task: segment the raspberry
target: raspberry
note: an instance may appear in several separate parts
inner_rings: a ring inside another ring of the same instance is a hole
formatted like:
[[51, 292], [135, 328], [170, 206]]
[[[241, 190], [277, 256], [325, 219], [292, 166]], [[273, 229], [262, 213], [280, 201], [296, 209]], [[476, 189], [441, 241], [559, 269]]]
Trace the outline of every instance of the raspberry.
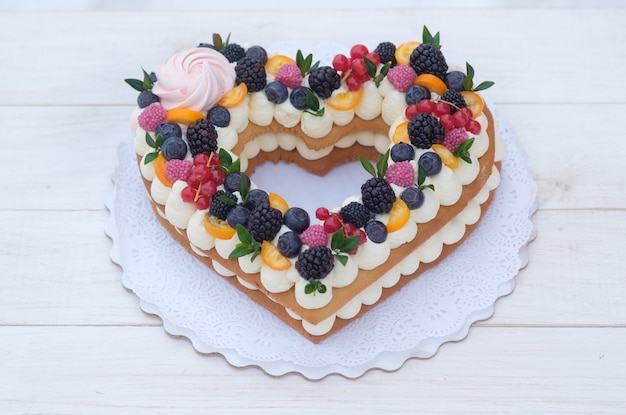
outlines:
[[403, 161], [394, 163], [389, 166], [385, 173], [385, 179], [388, 183], [397, 185], [403, 187], [408, 187], [413, 185], [415, 181], [415, 172], [410, 162], [408, 161]]
[[389, 70], [387, 77], [392, 84], [398, 91], [402, 92], [406, 92], [413, 84], [417, 76], [412, 68], [408, 65], [397, 65]]
[[172, 182], [179, 180], [187, 181], [192, 169], [192, 162], [188, 160], [183, 160], [173, 159], [168, 161], [165, 168], [166, 177]]
[[278, 71], [275, 77], [276, 81], [280, 82], [289, 88], [294, 89], [301, 85], [302, 79], [302, 75], [299, 67], [295, 64], [284, 64]]
[[442, 143], [446, 148], [452, 152], [454, 152], [462, 142], [468, 139], [468, 134], [464, 128], [453, 128], [445, 133], [444, 139]]
[[155, 131], [158, 126], [164, 121], [166, 120], [167, 112], [160, 103], [153, 103], [144, 109], [141, 113], [138, 118], [138, 123], [140, 127], [146, 131]]
[[317, 224], [310, 226], [299, 235], [303, 244], [310, 247], [321, 246], [319, 245], [326, 246], [328, 243], [328, 236], [324, 229], [322, 225]]

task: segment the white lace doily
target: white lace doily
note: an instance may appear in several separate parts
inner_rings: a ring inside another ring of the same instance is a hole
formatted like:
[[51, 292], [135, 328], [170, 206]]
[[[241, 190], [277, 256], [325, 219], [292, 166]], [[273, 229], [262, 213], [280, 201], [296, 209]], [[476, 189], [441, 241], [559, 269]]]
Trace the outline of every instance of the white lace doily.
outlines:
[[308, 378], [317, 379], [333, 373], [354, 378], [373, 368], [397, 370], [408, 358], [431, 358], [443, 343], [464, 339], [472, 323], [491, 317], [496, 299], [513, 291], [514, 278], [526, 263], [525, 246], [533, 237], [532, 215], [535, 209], [535, 184], [529, 172], [527, 159], [516, 143], [506, 123], [499, 119], [500, 130], [508, 146], [502, 169], [502, 181], [491, 207], [474, 233], [446, 260], [334, 335], [319, 344], [311, 343], [220, 277], [214, 274], [173, 240], [155, 218], [138, 173], [131, 140], [120, 145], [118, 152], [120, 163], [113, 176], [115, 187], [106, 204], [111, 214], [105, 230], [113, 242], [111, 258], [123, 268], [122, 283], [139, 297], [142, 310], [161, 317], [167, 333], [188, 337], [200, 353], [220, 353], [233, 365], [238, 367], [254, 365], [273, 375], [297, 372]]

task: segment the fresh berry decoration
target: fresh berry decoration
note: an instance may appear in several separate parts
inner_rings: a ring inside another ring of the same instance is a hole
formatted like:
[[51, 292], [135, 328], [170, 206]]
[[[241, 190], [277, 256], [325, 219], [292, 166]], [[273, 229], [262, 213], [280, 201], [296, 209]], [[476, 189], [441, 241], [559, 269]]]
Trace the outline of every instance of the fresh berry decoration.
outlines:
[[406, 91], [405, 98], [407, 105], [416, 104], [423, 100], [430, 100], [431, 94], [429, 90], [426, 87], [418, 85], [413, 85]]
[[276, 75], [275, 80], [285, 85], [287, 88], [294, 89], [301, 85], [303, 77], [302, 76], [301, 69], [295, 64], [288, 63], [281, 66]]
[[328, 235], [325, 231], [322, 225], [315, 224], [310, 226], [300, 234], [301, 239], [302, 243], [310, 247], [321, 245], [326, 246], [328, 243]]
[[403, 161], [391, 164], [386, 171], [385, 175], [385, 179], [388, 183], [396, 185], [402, 187], [408, 187], [413, 185], [415, 181], [415, 172], [413, 167], [409, 161]]
[[396, 47], [392, 42], [380, 42], [373, 51], [378, 54], [380, 58], [380, 63], [390, 63], [391, 68], [392, 67], [396, 66], [397, 62], [395, 57]]
[[468, 135], [464, 128], [454, 128], [445, 132], [445, 137], [442, 144], [452, 152], [456, 150], [462, 142], [468, 139]]
[[263, 65], [267, 62], [268, 58], [268, 56], [267, 52], [263, 47], [258, 45], [256, 45], [249, 47], [246, 51], [246, 57], [249, 58], [259, 61]]
[[375, 214], [379, 214], [386, 213], [390, 211], [396, 198], [395, 193], [389, 183], [384, 178], [388, 164], [389, 150], [383, 155], [379, 155], [376, 166], [376, 168], [366, 159], [361, 156], [359, 158], [362, 165], [373, 177], [367, 180], [361, 187], [362, 202], [365, 207]]
[[310, 88], [314, 91], [317, 96], [323, 99], [329, 98], [334, 90], [338, 89], [341, 85], [341, 79], [336, 70], [329, 66], [322, 66], [310, 70], [308, 79]]
[[236, 84], [245, 83], [249, 92], [257, 92], [263, 90], [267, 83], [265, 67], [264, 66], [264, 62], [247, 56], [238, 61], [235, 67], [236, 79]]
[[156, 76], [153, 77], [149, 74], [142, 68], [143, 76], [143, 80], [129, 78], [124, 80], [127, 84], [137, 91], [139, 91], [139, 94], [137, 98], [137, 103], [140, 108], [145, 108], [151, 105], [160, 101], [159, 97], [154, 94], [151, 90], [155, 81]]
[[440, 49], [439, 36], [438, 31], [433, 37], [425, 25], [423, 31], [423, 42], [410, 54], [410, 64], [417, 75], [424, 74], [431, 74], [436, 76], [442, 80], [445, 80], [448, 66], [444, 57]]
[[231, 63], [236, 62], [245, 56], [246, 52], [244, 48], [238, 44], [234, 43], [227, 43], [220, 51], [228, 60]]
[[249, 218], [248, 229], [251, 235], [256, 241], [261, 242], [265, 240], [271, 241], [278, 233], [283, 223], [283, 219], [282, 214], [279, 210], [272, 207], [267, 203], [261, 203], [252, 210]]
[[172, 183], [178, 180], [187, 181], [192, 169], [192, 162], [188, 160], [173, 159], [168, 162], [165, 169], [166, 176]]
[[449, 104], [451, 108], [450, 109], [450, 114], [454, 114], [457, 110], [468, 106], [464, 99], [462, 95], [458, 92], [449, 88], [440, 98], [440, 100]]
[[144, 109], [138, 117], [138, 123], [140, 127], [146, 131], [155, 131], [160, 124], [165, 121], [167, 116], [167, 112], [160, 103], [153, 103]]
[[463, 84], [466, 74], [461, 71], [455, 70], [456, 71], [451, 71], [446, 74], [445, 82], [448, 88], [449, 89], [454, 90], [459, 92], [464, 90]]
[[364, 229], [367, 236], [372, 242], [377, 243], [383, 243], [387, 238], [387, 234], [388, 234], [386, 226], [381, 222], [377, 220], [371, 220], [365, 225]]
[[411, 144], [417, 148], [424, 149], [428, 149], [435, 143], [440, 143], [445, 138], [445, 131], [440, 121], [433, 115], [425, 113], [421, 113], [410, 119], [408, 126], [408, 132]]
[[440, 157], [436, 153], [432, 152], [426, 152], [421, 155], [418, 161], [419, 166], [423, 169], [426, 176], [430, 176], [438, 174], [442, 168], [442, 161]]
[[161, 148], [161, 151], [166, 160], [170, 160], [177, 159], [182, 160], [186, 158], [188, 148], [187, 145], [183, 139], [175, 137], [172, 137], [165, 140]]
[[323, 225], [325, 232], [332, 234], [337, 231], [343, 227], [343, 216], [339, 213], [331, 212], [324, 222]]
[[340, 213], [343, 218], [344, 224], [352, 224], [356, 228], [362, 228], [372, 217], [372, 213], [361, 203], [354, 201], [344, 206], [340, 209]]
[[300, 252], [302, 246], [302, 242], [300, 237], [297, 232], [289, 231], [282, 234], [278, 239], [277, 243], [277, 247], [281, 254], [288, 258], [292, 258], [297, 257]]
[[237, 202], [237, 197], [233, 194], [224, 190], [218, 190], [212, 197], [209, 212], [212, 215], [222, 220], [226, 220], [228, 215], [232, 209], [236, 206]]
[[400, 92], [406, 92], [412, 87], [415, 80], [417, 76], [414, 70], [408, 65], [397, 65], [389, 70], [387, 77], [394, 87]]
[[282, 83], [277, 81], [273, 81], [268, 84], [265, 88], [265, 93], [268, 100], [269, 101], [276, 104], [280, 104], [286, 101], [289, 96], [289, 92], [286, 85]]
[[415, 151], [414, 147], [410, 144], [403, 142], [401, 142], [396, 144], [391, 148], [390, 155], [391, 158], [394, 162], [409, 161], [413, 160], [415, 156]]
[[227, 127], [230, 123], [231, 118], [230, 113], [227, 108], [219, 106], [215, 106], [208, 111], [207, 118], [211, 124], [212, 124], [216, 127]]
[[402, 192], [400, 196], [401, 198], [406, 204], [410, 210], [414, 210], [422, 206], [424, 202], [424, 195], [422, 189], [417, 187], [413, 186], [409, 187]]
[[308, 213], [304, 209], [297, 207], [290, 207], [285, 213], [283, 218], [285, 226], [286, 226], [293, 231], [299, 234], [306, 230], [310, 225], [310, 218]]
[[201, 119], [189, 125], [187, 132], [187, 138], [192, 156], [196, 156], [197, 154], [204, 153], [208, 155], [217, 151], [218, 148], [217, 143], [217, 139], [218, 135], [213, 125], [209, 121]]
[[226, 221], [232, 228], [236, 229], [237, 225], [242, 225], [243, 227], [247, 227], [249, 218], [250, 212], [245, 206], [238, 205], [232, 208], [227, 216]]
[[304, 250], [299, 254], [295, 264], [296, 269], [303, 278], [310, 282], [305, 287], [305, 294], [312, 294], [316, 292], [325, 293], [327, 290], [326, 286], [318, 280], [325, 278], [331, 272], [334, 267], [334, 258], [332, 250], [325, 246], [317, 246], [312, 248]]
[[166, 140], [172, 137], [182, 138], [182, 130], [180, 126], [176, 123], [168, 121], [164, 121], [157, 127], [155, 131], [155, 135], [159, 135], [163, 136]]

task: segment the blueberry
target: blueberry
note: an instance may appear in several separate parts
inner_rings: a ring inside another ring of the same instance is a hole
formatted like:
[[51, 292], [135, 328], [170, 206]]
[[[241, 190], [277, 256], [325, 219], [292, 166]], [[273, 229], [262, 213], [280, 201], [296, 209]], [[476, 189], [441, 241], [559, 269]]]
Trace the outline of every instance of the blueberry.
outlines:
[[156, 129], [155, 134], [163, 136], [164, 140], [172, 137], [182, 138], [182, 131], [181, 127], [177, 124], [169, 121], [163, 121]]
[[231, 118], [230, 113], [225, 107], [217, 106], [210, 109], [207, 115], [210, 123], [217, 127], [227, 127], [230, 123]]
[[442, 162], [440, 157], [436, 153], [432, 152], [426, 152], [420, 156], [418, 162], [420, 166], [424, 169], [426, 175], [429, 176], [438, 174], [442, 168]]
[[430, 99], [431, 95], [429, 90], [423, 86], [417, 85], [413, 85], [406, 93], [405, 98], [407, 105], [416, 104], [425, 99]]
[[464, 90], [463, 83], [464, 78], [465, 80], [465, 73], [458, 71], [452, 71], [447, 73], [445, 82], [449, 89], [455, 90], [455, 91], [459, 92]]
[[150, 80], [154, 83], [158, 81], [157, 76], [154, 72], [150, 72], [149, 76]]
[[246, 207], [251, 210], [252, 210], [257, 206], [265, 203], [269, 204], [269, 197], [268, 193], [261, 189], [254, 189], [250, 190], [247, 203], [246, 202]]
[[390, 153], [391, 157], [394, 162], [409, 161], [413, 160], [415, 156], [415, 151], [413, 146], [407, 143], [403, 142], [399, 142], [392, 147]]
[[238, 191], [242, 176], [245, 177], [247, 184], [247, 188], [251, 187], [250, 186], [250, 180], [248, 176], [243, 173], [239, 172], [230, 173], [225, 179], [224, 184], [225, 190], [232, 193]]
[[277, 243], [277, 247], [280, 253], [286, 257], [291, 258], [298, 256], [302, 246], [302, 243], [300, 237], [297, 233], [292, 231], [288, 231], [280, 236]]
[[290, 101], [294, 108], [299, 110], [303, 110], [307, 109], [306, 98], [308, 88], [303, 86], [299, 86], [292, 90], [290, 97]]
[[367, 236], [372, 242], [377, 243], [381, 243], [385, 241], [387, 237], [387, 229], [385, 225], [381, 222], [377, 220], [372, 220], [367, 222], [364, 228]]
[[181, 160], [185, 159], [187, 152], [187, 145], [183, 139], [176, 137], [172, 137], [165, 140], [161, 148], [161, 151], [166, 160], [178, 159]]
[[149, 90], [145, 90], [141, 92], [140, 92], [137, 99], [137, 103], [140, 108], [145, 108], [154, 103], [156, 103], [160, 101], [159, 97], [157, 96]]
[[290, 229], [298, 234], [302, 232], [309, 227], [310, 223], [310, 218], [308, 213], [304, 209], [297, 207], [292, 207], [287, 210], [284, 215], [284, 224]]
[[207, 48], [211, 49], [216, 50], [215, 46], [213, 44], [207, 43], [202, 42], [197, 45], [198, 48]]
[[424, 201], [424, 196], [423, 192], [418, 188], [413, 186], [407, 188], [402, 192], [400, 196], [402, 200], [406, 203], [409, 209], [413, 210], [421, 207]]
[[278, 104], [283, 103], [288, 98], [289, 94], [287, 87], [283, 84], [277, 81], [273, 81], [268, 84], [265, 88], [265, 93], [268, 101]]
[[256, 45], [247, 49], [246, 53], [246, 57], [248, 57], [259, 61], [263, 64], [265, 64], [268, 58], [268, 56], [267, 52], [263, 47]]
[[240, 205], [238, 205], [231, 209], [227, 216], [226, 220], [231, 227], [235, 229], [238, 224], [240, 224], [245, 227], [247, 226], [250, 213], [250, 209]]

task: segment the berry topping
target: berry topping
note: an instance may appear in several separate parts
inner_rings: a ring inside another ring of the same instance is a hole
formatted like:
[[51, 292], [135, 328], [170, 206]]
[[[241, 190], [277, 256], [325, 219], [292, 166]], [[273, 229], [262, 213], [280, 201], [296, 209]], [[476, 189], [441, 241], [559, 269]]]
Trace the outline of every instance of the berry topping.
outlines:
[[334, 258], [333, 253], [329, 247], [319, 245], [303, 251], [299, 254], [295, 264], [296, 269], [304, 279], [308, 280], [313, 279], [317, 280], [326, 277], [332, 270], [334, 266]]
[[329, 66], [321, 66], [310, 70], [308, 80], [310, 87], [317, 95], [319, 97], [323, 99], [329, 98], [334, 90], [338, 89], [341, 85], [341, 79], [336, 70]]
[[218, 190], [213, 196], [211, 202], [209, 213], [214, 216], [222, 220], [226, 220], [229, 213], [233, 209], [237, 202], [237, 197], [231, 193], [223, 190]]
[[181, 127], [177, 124], [169, 121], [164, 121], [157, 127], [155, 131], [155, 135], [161, 135], [165, 139], [173, 137], [182, 138], [182, 131]]
[[250, 184], [250, 180], [248, 176], [241, 172], [235, 172], [228, 174], [225, 178], [224, 182], [224, 186], [225, 190], [232, 193], [240, 190], [240, 186], [242, 177], [245, 177], [245, 188], [249, 190]]
[[269, 200], [269, 194], [261, 189], [253, 189], [249, 191], [247, 201], [245, 205], [248, 209], [252, 210], [261, 205], [265, 204], [269, 205], [270, 201]]
[[412, 85], [406, 92], [405, 98], [407, 105], [416, 104], [424, 100], [430, 100], [431, 95], [430, 91], [426, 87], [418, 85]]
[[338, 213], [332, 212], [329, 216], [324, 222], [323, 227], [326, 233], [332, 234], [337, 231], [343, 227], [343, 217]]
[[404, 142], [401, 142], [394, 145], [391, 149], [390, 155], [393, 162], [409, 161], [413, 160], [415, 156], [415, 151], [414, 147], [409, 144]]
[[430, 148], [433, 143], [439, 143], [444, 139], [445, 131], [439, 120], [431, 114], [421, 113], [411, 119], [408, 125], [408, 132], [411, 143], [417, 148], [426, 149]]
[[230, 113], [225, 107], [215, 106], [208, 111], [207, 118], [210, 123], [217, 127], [227, 127], [230, 123], [231, 118]]
[[364, 229], [368, 237], [372, 242], [377, 243], [382, 243], [386, 240], [387, 236], [387, 229], [385, 225], [381, 222], [377, 220], [371, 220], [365, 225]]
[[301, 85], [302, 81], [302, 76], [300, 68], [294, 63], [289, 63], [281, 66], [276, 75], [275, 80], [283, 84], [287, 87], [293, 89]]
[[439, 155], [433, 152], [426, 152], [421, 155], [417, 163], [423, 168], [426, 175], [430, 176], [438, 174], [441, 170], [442, 166], [442, 161]]
[[236, 62], [245, 56], [246, 52], [244, 48], [238, 44], [234, 43], [229, 43], [223, 47], [223, 48], [220, 52], [227, 58], [230, 63]]
[[386, 171], [385, 175], [385, 179], [388, 183], [397, 185], [403, 187], [408, 187], [413, 185], [415, 181], [415, 173], [413, 167], [409, 161], [403, 161], [391, 164]]
[[436, 103], [432, 101], [429, 99], [425, 99], [420, 101], [417, 105], [417, 111], [421, 113], [432, 113], [435, 109]]
[[226, 220], [230, 226], [235, 230], [238, 224], [247, 227], [250, 214], [249, 209], [240, 205], [238, 205], [231, 209], [227, 216]]
[[380, 56], [380, 62], [385, 63], [390, 63], [392, 67], [396, 66], [397, 62], [395, 57], [396, 47], [392, 42], [380, 42], [373, 51]]
[[292, 258], [297, 256], [300, 252], [302, 246], [302, 242], [300, 237], [297, 233], [292, 231], [288, 231], [280, 236], [277, 243], [277, 247], [281, 254], [288, 258]]
[[264, 62], [246, 56], [238, 61], [235, 67], [236, 77], [236, 84], [245, 83], [249, 92], [257, 92], [263, 90], [267, 84]]
[[441, 101], [444, 101], [450, 104], [450, 113], [454, 115], [456, 111], [461, 108], [467, 107], [467, 104], [464, 99], [462, 95], [458, 92], [449, 88], [440, 98]]
[[386, 213], [390, 211], [396, 198], [394, 191], [385, 179], [374, 177], [366, 181], [361, 187], [362, 202], [369, 210], [377, 214]]
[[445, 82], [448, 88], [449, 89], [454, 90], [459, 92], [464, 90], [463, 83], [466, 75], [462, 72], [457, 70], [455, 71], [451, 71], [446, 74]]
[[474, 120], [470, 120], [467, 124], [466, 127], [467, 131], [475, 135], [480, 134], [481, 130], [481, 125], [478, 121]]
[[310, 226], [299, 235], [303, 244], [310, 247], [321, 246], [326, 246], [328, 243], [328, 235], [325, 231], [322, 225], [315, 224]]
[[261, 203], [252, 210], [249, 219], [248, 226], [248, 230], [253, 239], [259, 242], [266, 240], [272, 240], [280, 230], [283, 223], [282, 213], [279, 210], [272, 207], [266, 203]]
[[192, 162], [188, 160], [173, 159], [168, 162], [165, 167], [165, 172], [166, 176], [172, 183], [179, 180], [187, 181], [192, 169]]
[[324, 207], [320, 207], [316, 210], [315, 214], [316, 218], [322, 221], [326, 220], [330, 215], [330, 213], [328, 209]]
[[401, 193], [400, 197], [406, 204], [410, 210], [413, 210], [421, 207], [424, 201], [424, 195], [422, 190], [417, 187], [413, 186], [407, 188]]
[[350, 57], [353, 59], [360, 59], [364, 56], [369, 52], [368, 47], [362, 44], [355, 44], [350, 50]]
[[138, 117], [138, 123], [140, 127], [146, 131], [155, 131], [160, 124], [166, 120], [167, 115], [167, 111], [158, 103], [153, 103], [144, 109]]
[[187, 152], [187, 145], [183, 139], [176, 137], [172, 137], [165, 140], [161, 148], [162, 153], [166, 160], [170, 160], [177, 159], [182, 160], [186, 158]]
[[199, 120], [189, 126], [187, 130], [187, 138], [192, 156], [196, 156], [198, 154], [203, 153], [208, 155], [217, 151], [217, 133], [214, 126], [208, 120]]
[[462, 142], [468, 139], [468, 135], [464, 128], [454, 128], [446, 132], [445, 137], [442, 143], [446, 148], [452, 152], [454, 152]]
[[308, 213], [304, 209], [297, 207], [291, 207], [285, 212], [284, 217], [284, 224], [290, 229], [295, 232], [299, 234], [308, 228], [310, 224], [310, 218]]
[[423, 42], [410, 54], [410, 64], [418, 75], [423, 73], [432, 74], [443, 80], [445, 79], [448, 68], [445, 58], [440, 50], [439, 39], [439, 34], [432, 36], [426, 27], [424, 27], [423, 36]]
[[308, 88], [303, 86], [299, 86], [292, 90], [289, 98], [291, 103], [296, 109], [300, 110], [304, 110], [308, 108], [306, 100]]
[[161, 102], [160, 101], [159, 97], [149, 90], [145, 90], [140, 92], [137, 98], [137, 103], [140, 109], [141, 108], [145, 108], [155, 103]]
[[265, 93], [268, 100], [273, 103], [279, 104], [287, 100], [289, 93], [287, 87], [281, 82], [274, 81], [270, 83], [265, 87]]
[[343, 54], [338, 54], [333, 57], [332, 64], [333, 68], [339, 72], [344, 72], [350, 69], [351, 61], [348, 57]]
[[249, 48], [246, 52], [246, 57], [249, 58], [259, 61], [260, 61], [264, 66], [268, 59], [268, 55], [267, 52], [262, 46], [254, 45]]
[[[372, 217], [371, 212], [362, 204], [358, 202], [354, 201], [349, 203], [341, 208], [340, 213], [342, 215], [346, 228], [351, 224], [356, 228], [360, 228], [364, 226]], [[349, 229], [346, 229], [348, 234], [351, 233]]]
[[401, 92], [405, 92], [409, 90], [413, 84], [416, 78], [416, 73], [410, 66], [406, 65], [397, 65], [389, 70], [387, 77], [392, 84], [397, 90]]

